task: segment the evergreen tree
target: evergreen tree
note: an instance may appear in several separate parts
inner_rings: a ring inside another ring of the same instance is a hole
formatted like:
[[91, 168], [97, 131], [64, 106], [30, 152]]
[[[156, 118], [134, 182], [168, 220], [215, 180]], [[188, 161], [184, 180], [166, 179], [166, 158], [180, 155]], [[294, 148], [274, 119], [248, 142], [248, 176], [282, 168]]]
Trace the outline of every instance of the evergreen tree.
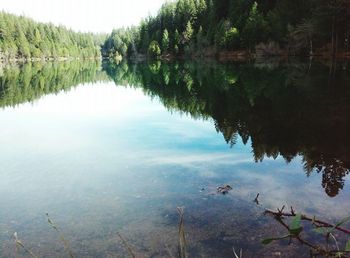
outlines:
[[148, 54], [150, 57], [157, 58], [161, 55], [161, 50], [158, 42], [156, 41], [152, 41], [149, 46], [148, 50]]
[[163, 52], [167, 52], [169, 49], [169, 43], [170, 43], [168, 30], [166, 28], [163, 33], [162, 42], [162, 46]]
[[243, 41], [247, 46], [250, 50], [251, 49], [258, 43], [266, 40], [266, 36], [268, 31], [266, 21], [265, 21], [263, 16], [258, 10], [258, 6], [257, 2], [254, 2], [251, 9], [250, 13], [242, 32]]
[[183, 32], [183, 36], [185, 43], [189, 43], [192, 39], [193, 33], [194, 33], [191, 22], [189, 21], [188, 20], [185, 31]]

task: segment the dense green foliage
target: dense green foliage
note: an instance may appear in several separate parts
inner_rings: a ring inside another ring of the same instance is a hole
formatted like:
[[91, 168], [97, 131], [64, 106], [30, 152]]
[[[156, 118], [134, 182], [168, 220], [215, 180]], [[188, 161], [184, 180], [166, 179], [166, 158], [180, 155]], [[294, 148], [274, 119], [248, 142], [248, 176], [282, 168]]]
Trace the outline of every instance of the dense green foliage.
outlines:
[[55, 26], [51, 24], [38, 23], [26, 17], [8, 14], [4, 12], [0, 12], [0, 59], [34, 59], [63, 58], [91, 58], [100, 56], [100, 45], [104, 40], [103, 35], [94, 35], [90, 33], [78, 33], [61, 26]]
[[350, 3], [346, 0], [275, 0], [269, 1], [257, 0], [179, 0], [175, 2], [168, 2], [163, 5], [157, 15], [143, 20], [138, 28], [115, 30], [108, 38], [103, 47], [105, 53], [113, 56], [116, 51], [123, 56], [142, 54], [147, 54], [151, 43], [157, 42], [163, 54], [200, 55], [207, 55], [218, 51], [242, 49], [253, 51], [258, 44], [274, 42], [272, 50], [265, 46], [264, 51], [271, 54], [277, 53], [277, 48], [281, 48], [288, 54], [313, 54], [315, 49], [335, 55], [338, 48], [348, 50], [350, 27], [349, 23], [350, 15]]
[[0, 12], [0, 59], [37, 59], [62, 58], [90, 58], [100, 56], [102, 47], [102, 56], [119, 60], [123, 57], [145, 55], [156, 58], [162, 55], [185, 56], [212, 56], [221, 51], [244, 50], [266, 54], [327, 54], [334, 57], [340, 52], [348, 51], [349, 46], [350, 22], [350, 0], [297, 0], [292, 2], [288, 0], [271, 1], [255, 0], [178, 0], [174, 2], [168, 2], [163, 5], [156, 16], [144, 19], [139, 26], [125, 29], [116, 29], [108, 36], [74, 32], [64, 27], [35, 22], [31, 19]]
[[161, 54], [161, 50], [159, 45], [157, 41], [152, 41], [149, 46], [148, 53], [149, 56], [155, 58], [159, 57]]

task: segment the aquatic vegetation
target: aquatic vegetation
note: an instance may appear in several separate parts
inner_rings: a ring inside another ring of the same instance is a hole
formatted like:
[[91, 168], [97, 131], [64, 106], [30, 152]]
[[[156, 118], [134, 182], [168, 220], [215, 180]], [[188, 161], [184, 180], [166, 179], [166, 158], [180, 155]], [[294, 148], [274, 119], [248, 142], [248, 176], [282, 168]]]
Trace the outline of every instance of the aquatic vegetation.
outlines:
[[33, 258], [38, 258], [38, 256], [37, 256], [29, 249], [23, 244], [21, 240], [19, 240], [17, 232], [15, 232], [13, 236], [14, 236], [16, 248], [21, 248], [26, 252]]
[[[309, 247], [310, 251], [311, 257], [321, 256], [330, 257], [349, 257], [350, 251], [350, 240], [345, 244], [344, 248], [340, 248], [337, 240], [335, 236], [336, 231], [350, 235], [350, 230], [341, 226], [350, 221], [350, 217], [345, 218], [335, 224], [328, 223], [318, 219], [315, 216], [311, 218], [305, 215], [298, 213], [291, 207], [290, 212], [284, 212], [285, 206], [280, 209], [276, 209], [278, 211], [266, 210], [264, 214], [270, 215], [287, 230], [287, 234], [283, 236], [267, 238], [262, 241], [265, 246], [275, 241], [289, 239], [290, 244], [294, 238], [300, 243]], [[324, 236], [324, 243], [315, 243], [314, 241], [308, 240], [302, 236], [302, 232], [305, 230], [302, 223], [304, 221], [311, 225], [311, 231]], [[330, 239], [334, 240], [335, 248], [330, 244]], [[292, 218], [290, 222], [286, 222], [287, 218]]]
[[178, 207], [177, 209], [180, 217], [179, 226], [179, 248], [178, 246], [179, 252], [179, 258], [187, 258], [187, 246], [185, 233], [184, 224], [184, 208], [182, 207]]
[[47, 212], [46, 214], [48, 221], [49, 225], [58, 233], [61, 240], [64, 246], [67, 251], [70, 258], [73, 258], [74, 256], [69, 243], [61, 232], [60, 230], [52, 220], [49, 216], [49, 215]]
[[[184, 226], [184, 207], [178, 207], [177, 209], [179, 216], [180, 221], [178, 227], [178, 258], [188, 258], [187, 251], [187, 245]], [[58, 233], [60, 238], [63, 245], [67, 251], [70, 258], [74, 258], [73, 252], [70, 244], [63, 234], [59, 228], [53, 221], [50, 217], [48, 213], [46, 215], [48, 220], [48, 224]], [[13, 236], [14, 236], [15, 242], [17, 248], [21, 248], [33, 258], [40, 258], [35, 254], [23, 244], [21, 240], [19, 240], [17, 232], [15, 232]], [[134, 258], [137, 257], [128, 242], [121, 234], [122, 233], [116, 232], [117, 235], [121, 241], [123, 245], [127, 251], [130, 257]], [[168, 246], [165, 247], [169, 255], [169, 257], [173, 257], [170, 250]]]
[[[337, 239], [336, 230], [350, 236], [350, 230], [343, 227], [343, 225], [350, 221], [350, 217], [345, 218], [337, 223], [333, 224], [311, 217], [298, 213], [291, 207], [290, 212], [285, 212], [285, 206], [284, 206], [276, 211], [266, 209], [264, 213], [266, 215], [270, 215], [286, 229], [287, 233], [282, 236], [276, 236], [264, 239], [262, 242], [265, 246], [273, 242], [287, 239], [291, 244], [293, 239], [302, 244], [310, 248], [310, 253], [312, 258], [318, 256], [339, 258], [337, 257], [346, 258], [350, 253], [350, 240], [345, 244], [343, 249], [339, 246], [343, 245]], [[187, 241], [184, 223], [184, 207], [178, 207], [177, 210], [179, 216], [178, 231], [178, 253], [176, 257], [183, 258], [191, 257], [188, 251], [189, 246]], [[63, 235], [58, 227], [46, 213], [46, 215], [50, 226], [58, 233], [63, 244], [70, 258], [74, 258], [72, 250], [69, 243]], [[302, 233], [307, 230], [324, 236], [325, 242], [324, 244], [307, 239]], [[126, 239], [117, 231], [117, 235], [121, 241], [129, 257], [133, 258], [138, 257]], [[18, 239], [17, 233], [14, 233], [16, 247], [21, 248], [33, 258], [39, 258]], [[232, 246], [233, 257], [238, 258], [244, 258], [243, 249], [239, 249], [239, 252]], [[165, 245], [165, 250], [169, 258], [173, 256], [169, 246]], [[302, 224], [305, 222], [309, 224], [309, 225]], [[333, 241], [333, 245], [329, 242]]]

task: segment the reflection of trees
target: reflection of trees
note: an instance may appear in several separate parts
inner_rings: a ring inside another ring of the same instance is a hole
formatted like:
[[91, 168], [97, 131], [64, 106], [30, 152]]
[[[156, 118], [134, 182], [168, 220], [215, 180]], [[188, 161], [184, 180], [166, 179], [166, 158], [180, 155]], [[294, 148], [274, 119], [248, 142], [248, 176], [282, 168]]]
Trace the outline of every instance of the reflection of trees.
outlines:
[[38, 62], [36, 63], [30, 63], [19, 66], [5, 66], [0, 73], [0, 107], [11, 106], [30, 101], [33, 101], [47, 94], [57, 93], [63, 90], [68, 90], [72, 87], [84, 83], [92, 82], [100, 80], [106, 80], [109, 78], [100, 70], [100, 63], [91, 61], [93, 62], [70, 62], [48, 63], [43, 64]]
[[304, 165], [305, 171], [309, 174], [315, 170], [319, 173], [322, 173], [322, 185], [328, 195], [333, 197], [339, 194], [339, 190], [343, 189], [344, 185], [344, 177], [349, 174], [349, 170], [350, 164], [345, 164], [344, 161], [338, 159], [333, 157], [324, 157], [323, 155], [319, 155], [314, 157], [312, 153], [304, 156]]
[[239, 134], [245, 144], [250, 140], [252, 145], [255, 161], [261, 161], [266, 157], [276, 158], [281, 155], [289, 162], [298, 155], [303, 156], [305, 170], [309, 175], [313, 170], [323, 175], [323, 186], [328, 195], [335, 196], [344, 185], [344, 176], [350, 172], [350, 140], [348, 136], [350, 129], [350, 120], [347, 116], [350, 112], [350, 101], [349, 76], [348, 71], [339, 71], [336, 79], [331, 86], [328, 79], [329, 69], [325, 65], [317, 64], [312, 66], [293, 63], [274, 67], [261, 65], [238, 65], [207, 63], [150, 64], [129, 64], [123, 63], [120, 68], [105, 64], [105, 69], [118, 85], [131, 85], [142, 88], [144, 92], [152, 97], [158, 97], [163, 104], [170, 110], [177, 110], [191, 115], [195, 118], [213, 118], [216, 129], [222, 133], [229, 144], [234, 145]]

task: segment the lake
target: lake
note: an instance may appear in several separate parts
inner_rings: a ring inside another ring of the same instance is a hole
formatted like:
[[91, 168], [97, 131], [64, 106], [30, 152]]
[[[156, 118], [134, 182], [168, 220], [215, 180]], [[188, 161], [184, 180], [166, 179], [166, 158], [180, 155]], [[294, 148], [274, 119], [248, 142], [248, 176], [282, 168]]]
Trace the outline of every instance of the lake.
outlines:
[[[296, 211], [329, 222], [334, 223], [350, 215], [349, 188], [350, 154], [350, 70], [346, 63], [338, 64], [334, 72], [329, 64], [320, 62], [263, 62], [247, 63], [185, 62], [163, 63], [159, 61], [139, 64], [123, 62], [119, 64], [91, 62], [37, 63], [0, 67], [0, 257], [31, 257], [24, 249], [15, 245], [14, 232], [26, 248], [39, 257], [67, 257], [67, 246], [61, 238], [66, 240], [74, 257], [130, 257], [129, 247], [136, 257], [177, 257], [179, 222], [178, 207], [184, 207], [184, 224], [189, 257], [233, 257], [233, 248], [243, 251], [243, 257], [310, 257], [309, 248], [294, 239], [289, 246], [289, 238], [265, 246], [260, 242], [266, 238], [284, 235], [286, 230], [272, 217], [264, 215], [264, 210], [292, 206]], [[321, 236], [311, 231], [301, 233], [310, 241], [322, 242]], [[343, 246], [350, 237], [340, 232], [334, 232], [339, 245]], [[230, 185], [233, 189], [224, 195], [217, 192], [218, 186]], [[254, 201], [259, 192], [258, 203]]]

